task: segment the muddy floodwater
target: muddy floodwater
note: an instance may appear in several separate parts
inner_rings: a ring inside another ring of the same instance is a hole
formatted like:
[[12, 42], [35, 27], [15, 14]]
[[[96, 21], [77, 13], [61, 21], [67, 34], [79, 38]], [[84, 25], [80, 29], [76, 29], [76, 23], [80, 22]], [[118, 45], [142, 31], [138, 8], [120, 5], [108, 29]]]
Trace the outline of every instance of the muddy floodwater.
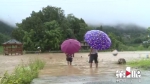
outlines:
[[46, 65], [45, 65], [44, 69], [39, 72], [39, 78], [35, 78], [32, 82], [31, 84], [116, 84], [116, 80], [119, 81], [118, 84], [131, 84], [132, 81], [132, 84], [149, 84], [148, 81], [150, 81], [149, 77], [150, 77], [149, 71], [142, 71], [141, 79], [136, 79], [132, 80], [128, 79], [127, 80], [121, 79], [123, 80], [117, 80], [116, 77], [115, 72], [116, 74], [116, 70], [125, 70], [126, 68], [126, 66], [124, 65], [120, 65], [116, 64], [119, 58], [125, 58], [127, 62], [130, 60], [134, 59], [138, 59], [142, 57], [146, 57], [148, 54], [150, 57], [150, 52], [146, 51], [142, 52], [119, 52], [117, 56], [113, 56], [111, 52], [99, 52], [99, 56], [98, 58], [99, 62], [99, 66], [96, 70], [94, 63], [93, 65], [93, 69], [89, 68], [88, 57], [88, 53], [76, 53], [74, 58], [73, 59], [73, 64], [72, 66], [68, 66], [67, 64], [65, 55], [62, 53], [55, 53], [37, 54], [27, 54], [20, 56], [0, 56], [0, 76], [2, 76], [7, 69], [10, 74], [16, 66], [21, 63], [21, 59], [25, 64], [30, 59], [38, 58], [42, 59], [46, 61]]

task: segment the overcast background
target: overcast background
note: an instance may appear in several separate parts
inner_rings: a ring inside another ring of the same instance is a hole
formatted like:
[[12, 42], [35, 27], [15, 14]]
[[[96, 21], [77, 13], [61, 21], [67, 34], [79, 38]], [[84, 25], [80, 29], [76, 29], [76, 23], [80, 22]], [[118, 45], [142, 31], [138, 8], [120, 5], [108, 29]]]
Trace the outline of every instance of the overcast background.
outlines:
[[19, 22], [19, 23], [24, 19], [29, 16], [32, 11], [38, 11], [42, 9], [42, 7], [46, 7], [48, 5], [59, 7], [61, 7], [65, 12], [65, 14], [73, 13], [75, 16], [79, 18], [83, 18], [86, 22], [94, 25], [103, 24], [107, 24], [109, 25], [121, 23], [127, 24], [130, 23], [139, 25], [145, 27], [149, 27], [150, 25], [150, 0], [0, 0], [0, 20], [2, 20], [10, 23], [11, 24], [15, 25], [15, 23]]

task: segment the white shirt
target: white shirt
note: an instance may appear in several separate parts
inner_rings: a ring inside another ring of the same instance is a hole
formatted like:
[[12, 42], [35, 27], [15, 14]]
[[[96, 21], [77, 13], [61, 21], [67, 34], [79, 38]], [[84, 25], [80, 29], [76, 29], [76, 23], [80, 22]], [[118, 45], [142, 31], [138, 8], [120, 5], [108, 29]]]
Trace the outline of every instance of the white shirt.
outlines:
[[92, 49], [91, 54], [96, 54], [98, 51], [96, 49]]

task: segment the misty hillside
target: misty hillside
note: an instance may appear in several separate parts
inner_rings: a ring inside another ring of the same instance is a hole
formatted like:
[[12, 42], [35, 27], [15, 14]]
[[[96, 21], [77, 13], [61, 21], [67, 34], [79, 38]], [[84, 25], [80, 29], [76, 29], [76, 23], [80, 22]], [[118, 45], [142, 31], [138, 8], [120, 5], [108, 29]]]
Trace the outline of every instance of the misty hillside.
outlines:
[[11, 37], [11, 33], [13, 30], [15, 28], [2, 21], [0, 21], [0, 44], [1, 44], [6, 41], [10, 39]]
[[14, 27], [13, 27], [2, 21], [0, 21], [0, 33], [7, 35], [9, 35], [10, 37], [12, 30], [13, 32]]
[[96, 29], [99, 29], [107, 33], [110, 33], [111, 32], [117, 35], [121, 35], [122, 36], [127, 35], [131, 35], [131, 37], [133, 37], [137, 36], [135, 37], [143, 35], [147, 35], [147, 29], [146, 28], [131, 24], [126, 24], [128, 25], [122, 24], [117, 24], [119, 25], [112, 26], [106, 25], [97, 27], [95, 26], [96, 27], [92, 26]]
[[115, 34], [117, 36], [123, 37], [122, 38], [126, 44], [130, 44], [141, 43], [146, 40], [147, 40], [147, 34], [148, 36], [147, 29], [146, 28], [131, 24], [126, 25], [122, 24], [117, 24], [119, 25], [111, 26], [107, 25], [96, 27], [97, 26], [93, 27], [93, 28], [104, 31], [105, 32], [108, 34], [111, 33]]
[[[91, 28], [101, 30], [103, 31], [107, 33], [107, 34], [110, 33], [114, 33], [115, 35], [123, 37], [123, 38], [127, 36], [128, 37], [129, 35], [130, 39], [124, 39], [126, 42], [126, 40], [132, 42], [132, 40], [134, 41], [135, 39], [140, 38], [142, 42], [143, 41], [147, 39], [144, 38], [147, 36], [147, 29], [143, 27], [137, 26], [139, 25], [129, 24], [119, 24], [115, 25], [110, 25], [94, 26], [90, 26], [89, 24], [89, 27], [93, 27]], [[0, 44], [10, 39], [11, 37], [11, 33], [13, 30], [15, 28], [2, 21], [0, 21]]]

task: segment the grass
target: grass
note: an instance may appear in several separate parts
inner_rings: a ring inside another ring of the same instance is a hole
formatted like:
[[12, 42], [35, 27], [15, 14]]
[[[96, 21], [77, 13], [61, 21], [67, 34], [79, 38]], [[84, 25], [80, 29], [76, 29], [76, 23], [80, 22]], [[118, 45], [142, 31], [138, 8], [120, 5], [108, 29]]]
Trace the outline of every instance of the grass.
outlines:
[[147, 59], [142, 58], [140, 59], [127, 62], [127, 66], [128, 65], [134, 68], [140, 68], [146, 70], [150, 70], [150, 59], [147, 58]]
[[30, 84], [30, 83], [33, 79], [38, 77], [38, 74], [39, 70], [43, 69], [43, 68], [45, 64], [45, 62], [39, 59], [34, 59], [36, 60], [30, 60], [28, 64], [24, 64], [22, 61], [22, 64], [17, 66], [12, 74], [8, 74], [7, 71], [5, 73], [0, 82], [0, 84]]

